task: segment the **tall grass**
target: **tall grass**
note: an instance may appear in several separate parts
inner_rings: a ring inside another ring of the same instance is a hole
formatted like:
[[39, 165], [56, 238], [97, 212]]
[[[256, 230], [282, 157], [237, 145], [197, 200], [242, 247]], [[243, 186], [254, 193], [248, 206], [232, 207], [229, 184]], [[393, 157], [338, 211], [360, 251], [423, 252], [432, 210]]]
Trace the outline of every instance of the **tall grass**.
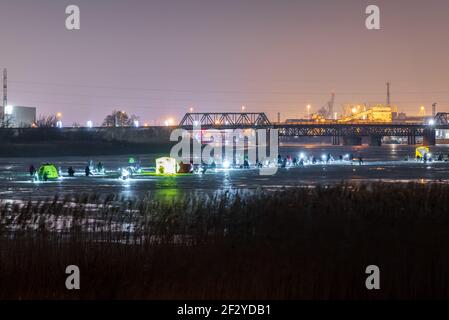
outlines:
[[[449, 185], [372, 184], [288, 189], [273, 192], [235, 193], [225, 192], [219, 195], [188, 196], [172, 201], [158, 201], [150, 196], [136, 200], [128, 200], [114, 196], [103, 198], [93, 195], [79, 195], [40, 202], [3, 204], [0, 209], [0, 298], [7, 299], [66, 299], [123, 298], [132, 299], [305, 299], [449, 298]], [[381, 291], [368, 291], [365, 287], [365, 267], [371, 264], [379, 265], [381, 272]], [[65, 267], [72, 264], [79, 265], [81, 272], [81, 291], [65, 290]]]

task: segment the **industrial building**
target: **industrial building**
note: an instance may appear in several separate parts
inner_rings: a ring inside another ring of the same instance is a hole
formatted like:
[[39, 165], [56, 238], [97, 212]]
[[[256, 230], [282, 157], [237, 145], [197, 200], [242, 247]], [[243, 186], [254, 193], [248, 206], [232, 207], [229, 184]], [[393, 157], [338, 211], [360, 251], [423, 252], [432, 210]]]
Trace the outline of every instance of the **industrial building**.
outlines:
[[9, 106], [9, 105], [5, 108], [0, 105], [0, 114], [4, 120], [4, 126], [12, 128], [31, 127], [36, 121], [36, 107], [14, 106]]

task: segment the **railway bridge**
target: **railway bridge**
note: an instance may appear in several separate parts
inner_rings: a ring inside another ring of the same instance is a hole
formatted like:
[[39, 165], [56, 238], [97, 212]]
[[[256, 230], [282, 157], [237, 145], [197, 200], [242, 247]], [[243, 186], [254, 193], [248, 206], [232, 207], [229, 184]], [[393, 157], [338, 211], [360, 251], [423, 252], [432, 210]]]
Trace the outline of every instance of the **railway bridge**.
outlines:
[[332, 141], [334, 145], [338, 145], [342, 143], [345, 145], [359, 145], [362, 141], [362, 137], [369, 137], [370, 141], [370, 145], [375, 145], [380, 146], [383, 137], [406, 137], [409, 145], [414, 145], [417, 141], [417, 137], [422, 137], [424, 145], [435, 145], [436, 139], [436, 130], [449, 130], [449, 118], [447, 113], [439, 113], [427, 123], [372, 123], [364, 122], [340, 123], [336, 121], [315, 122], [307, 121], [291, 123], [271, 123], [265, 113], [188, 113], [184, 116], [179, 125], [180, 128], [191, 129], [195, 126], [201, 126], [201, 129], [216, 129], [220, 130], [237, 129], [278, 129], [280, 137], [332, 137]]

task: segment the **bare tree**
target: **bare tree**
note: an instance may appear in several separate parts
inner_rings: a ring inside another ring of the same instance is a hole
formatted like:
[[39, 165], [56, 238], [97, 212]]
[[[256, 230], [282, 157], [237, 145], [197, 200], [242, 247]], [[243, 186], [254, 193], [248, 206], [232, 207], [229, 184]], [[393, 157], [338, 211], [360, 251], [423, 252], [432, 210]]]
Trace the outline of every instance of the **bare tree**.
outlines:
[[139, 118], [135, 115], [128, 116], [127, 112], [114, 110], [110, 115], [107, 115], [103, 122], [103, 126], [106, 127], [122, 127], [133, 126], [135, 121], [137, 121]]
[[7, 114], [4, 115], [3, 112], [0, 112], [0, 127], [5, 128], [12, 128], [14, 124], [14, 122], [12, 116]]
[[47, 127], [45, 128], [52, 127], [56, 127], [57, 125], [57, 120], [58, 122], [56, 115], [52, 115], [44, 116], [40, 115], [36, 122], [36, 126], [39, 127]]

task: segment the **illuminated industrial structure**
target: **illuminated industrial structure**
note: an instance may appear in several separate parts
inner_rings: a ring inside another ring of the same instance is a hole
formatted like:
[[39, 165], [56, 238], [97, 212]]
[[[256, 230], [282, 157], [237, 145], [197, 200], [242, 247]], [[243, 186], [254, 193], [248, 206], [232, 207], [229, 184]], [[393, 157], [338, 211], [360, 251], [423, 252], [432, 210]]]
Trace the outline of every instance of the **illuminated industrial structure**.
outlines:
[[357, 105], [348, 105], [344, 106], [344, 110], [343, 114], [341, 118], [336, 121], [344, 123], [349, 122], [363, 122], [386, 123], [391, 123], [393, 120], [393, 113], [397, 113], [397, 107], [393, 106], [393, 107], [379, 104], [374, 106], [368, 106], [359, 104]]

